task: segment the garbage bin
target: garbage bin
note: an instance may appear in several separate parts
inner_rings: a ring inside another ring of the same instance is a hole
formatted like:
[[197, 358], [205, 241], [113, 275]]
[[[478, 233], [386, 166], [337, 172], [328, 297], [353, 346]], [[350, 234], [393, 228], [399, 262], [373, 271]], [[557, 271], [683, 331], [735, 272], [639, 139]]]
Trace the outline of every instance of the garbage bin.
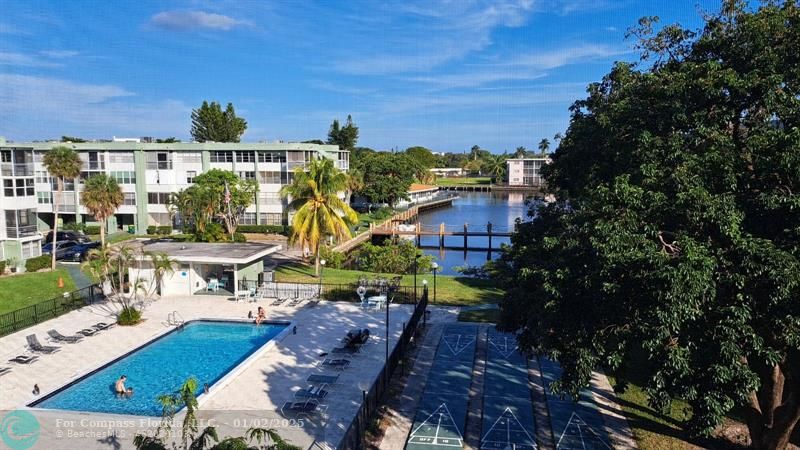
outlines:
[[135, 234], [135, 226], [133, 225], [129, 225], [128, 228], [128, 233], [131, 234]]

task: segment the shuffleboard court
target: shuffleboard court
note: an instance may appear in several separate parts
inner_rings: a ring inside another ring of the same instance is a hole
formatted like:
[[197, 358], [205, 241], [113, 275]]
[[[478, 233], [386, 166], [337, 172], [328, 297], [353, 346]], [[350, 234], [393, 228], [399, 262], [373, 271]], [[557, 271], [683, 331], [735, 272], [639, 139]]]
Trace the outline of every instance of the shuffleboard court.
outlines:
[[437, 449], [451, 449], [462, 448], [464, 443], [463, 438], [476, 347], [477, 327], [473, 325], [464, 325], [455, 324], [445, 326], [437, 350], [426, 384], [425, 390], [417, 408], [415, 419], [406, 443], [406, 449], [410, 450]]
[[527, 358], [517, 350], [517, 345], [515, 336], [490, 329], [487, 335], [488, 343], [484, 390], [483, 415], [482, 427], [483, 431], [480, 448], [487, 450], [511, 449], [528, 450], [536, 449], [535, 434], [535, 425], [529, 380]]
[[550, 414], [552, 430], [557, 450], [608, 450], [612, 449], [603, 419], [588, 389], [581, 392], [577, 402], [570, 397], [554, 394], [549, 386], [560, 377], [562, 369], [557, 363], [541, 356], [539, 360], [545, 387], [545, 393]]

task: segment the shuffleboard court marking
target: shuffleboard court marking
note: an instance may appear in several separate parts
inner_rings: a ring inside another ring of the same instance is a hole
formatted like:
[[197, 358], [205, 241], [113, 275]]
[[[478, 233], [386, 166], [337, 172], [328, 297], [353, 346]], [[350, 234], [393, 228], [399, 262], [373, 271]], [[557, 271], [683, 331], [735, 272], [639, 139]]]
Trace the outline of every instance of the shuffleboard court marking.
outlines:
[[498, 335], [489, 337], [489, 342], [504, 358], [508, 359], [508, 357], [516, 351], [517, 347], [517, 343], [516, 338], [507, 336], [501, 336]]
[[454, 357], [460, 353], [465, 349], [475, 342], [476, 336], [474, 335], [450, 334], [442, 336], [443, 341]]
[[[556, 444], [556, 450], [564, 449], [565, 450], [579, 449], [584, 450], [589, 450], [597, 448], [605, 448], [612, 450], [610, 446], [605, 442], [595, 430], [591, 427], [578, 415], [573, 411], [570, 417]], [[567, 436], [566, 441], [563, 439]]]
[[425, 419], [411, 434], [408, 440], [409, 444], [452, 447], [463, 448], [463, 438], [460, 431], [447, 407], [446, 403], [442, 403], [438, 408]]
[[534, 440], [529, 433], [526, 427], [521, 424], [508, 406], [490, 428], [485, 435], [481, 442], [481, 450], [500, 449], [504, 449], [535, 450], [537, 447]]

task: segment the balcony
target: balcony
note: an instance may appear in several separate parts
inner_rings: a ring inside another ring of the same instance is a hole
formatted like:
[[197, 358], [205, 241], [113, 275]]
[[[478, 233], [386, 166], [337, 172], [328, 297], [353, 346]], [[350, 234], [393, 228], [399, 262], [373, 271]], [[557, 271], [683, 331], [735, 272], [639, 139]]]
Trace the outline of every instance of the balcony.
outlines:
[[17, 227], [7, 225], [6, 229], [7, 231], [7, 236], [10, 238], [22, 238], [36, 235], [38, 233], [38, 229], [36, 225], [29, 225]]
[[3, 176], [33, 176], [34, 174], [33, 163], [2, 163], [0, 166], [0, 173]]
[[173, 167], [172, 161], [159, 161], [157, 162], [151, 161], [147, 163], [146, 168], [149, 170], [171, 170]]

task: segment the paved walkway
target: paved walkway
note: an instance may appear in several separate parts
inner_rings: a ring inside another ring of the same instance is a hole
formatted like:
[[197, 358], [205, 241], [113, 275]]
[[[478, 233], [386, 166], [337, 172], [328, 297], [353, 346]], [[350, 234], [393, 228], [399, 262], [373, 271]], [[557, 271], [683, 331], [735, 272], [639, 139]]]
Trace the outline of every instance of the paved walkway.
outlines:
[[77, 289], [81, 289], [89, 286], [95, 283], [87, 276], [81, 271], [80, 267], [80, 263], [74, 262], [75, 263], [69, 262], [70, 263], [59, 262], [57, 265], [58, 268], [66, 270], [69, 274], [73, 281]]

